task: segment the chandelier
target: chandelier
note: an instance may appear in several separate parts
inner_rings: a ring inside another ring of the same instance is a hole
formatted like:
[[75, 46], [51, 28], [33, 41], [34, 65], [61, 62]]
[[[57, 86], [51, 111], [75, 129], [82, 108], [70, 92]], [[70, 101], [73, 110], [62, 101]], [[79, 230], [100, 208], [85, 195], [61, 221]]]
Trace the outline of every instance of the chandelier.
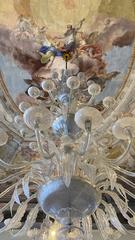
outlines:
[[[124, 164], [127, 159], [133, 158], [133, 154], [131, 154], [132, 146], [135, 134], [135, 117], [131, 114], [122, 114], [125, 106], [127, 106], [135, 89], [134, 79], [135, 75], [134, 71], [131, 72], [128, 83], [117, 100], [110, 96], [103, 98], [103, 109], [96, 102], [98, 95], [103, 90], [100, 85], [91, 81], [87, 81], [84, 73], [78, 70], [68, 68], [68, 63], [66, 68], [59, 72], [53, 70], [50, 79], [42, 79], [41, 87], [35, 86], [28, 87], [28, 95], [34, 99], [32, 104], [25, 102], [21, 102], [19, 106], [20, 114], [16, 115], [12, 124], [12, 130], [17, 136], [21, 136], [32, 151], [39, 153], [39, 159], [29, 162], [24, 161], [18, 164], [9, 164], [0, 159], [1, 168], [9, 170], [10, 175], [0, 180], [1, 185], [9, 181], [11, 185], [0, 194], [1, 199], [12, 190], [11, 201], [0, 209], [0, 218], [6, 225], [0, 229], [0, 233], [6, 231], [10, 231], [15, 237], [27, 234], [31, 239], [39, 239], [43, 240], [48, 239], [65, 240], [69, 239], [84, 240], [92, 239], [93, 232], [92, 229], [95, 225], [99, 230], [104, 240], [109, 239], [118, 239], [122, 234], [126, 234], [128, 231], [122, 224], [117, 216], [119, 212], [126, 220], [131, 227], [135, 227], [135, 214], [128, 204], [128, 197], [135, 198], [135, 196], [132, 192], [135, 186], [133, 179], [135, 173], [129, 171], [124, 168]], [[0, 146], [6, 144], [8, 139], [8, 134], [4, 127], [5, 125], [10, 130], [10, 121], [1, 113], [1, 122], [3, 122], [3, 127], [0, 132]], [[47, 215], [39, 228], [36, 228], [34, 224], [40, 209]], [[117, 146], [122, 149], [121, 153], [113, 159], [110, 155], [108, 149]], [[29, 212], [24, 223], [22, 219], [32, 199], [37, 199], [37, 203]], [[4, 219], [4, 210], [10, 209], [11, 215], [11, 219]], [[19, 205], [14, 216], [12, 213], [14, 204]], [[25, 195], [25, 200], [21, 201], [21, 195]], [[46, 99], [45, 93], [48, 94]]]

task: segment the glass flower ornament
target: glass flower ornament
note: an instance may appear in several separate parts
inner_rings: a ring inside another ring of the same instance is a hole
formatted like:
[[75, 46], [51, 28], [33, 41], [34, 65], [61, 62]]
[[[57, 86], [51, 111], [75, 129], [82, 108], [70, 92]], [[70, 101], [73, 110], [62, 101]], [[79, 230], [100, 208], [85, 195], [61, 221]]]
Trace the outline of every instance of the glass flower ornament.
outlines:
[[78, 126], [82, 129], [85, 130], [85, 127], [86, 121], [91, 121], [92, 127], [92, 129], [98, 128], [102, 122], [103, 120], [102, 114], [96, 109], [92, 107], [86, 107], [88, 106], [84, 107], [78, 110], [75, 114], [75, 121]]
[[34, 106], [27, 109], [24, 113], [24, 121], [29, 128], [34, 130], [37, 124], [40, 130], [42, 130], [50, 128], [50, 127], [52, 123], [53, 117], [51, 112], [46, 108], [42, 105], [38, 105], [40, 106]]

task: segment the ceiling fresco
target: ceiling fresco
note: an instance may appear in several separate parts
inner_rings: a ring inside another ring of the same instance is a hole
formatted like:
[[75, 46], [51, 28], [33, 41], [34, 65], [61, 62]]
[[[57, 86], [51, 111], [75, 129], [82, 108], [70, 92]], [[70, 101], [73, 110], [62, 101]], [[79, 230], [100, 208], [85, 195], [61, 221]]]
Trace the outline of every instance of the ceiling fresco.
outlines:
[[[43, 79], [48, 79], [55, 70], [60, 74], [65, 67], [65, 61], [63, 54], [68, 51], [72, 57], [68, 62], [68, 68], [72, 70], [73, 74], [76, 75], [78, 71], [84, 72], [88, 83], [94, 82], [100, 84], [102, 90], [96, 99], [97, 108], [104, 111], [102, 101], [105, 96], [113, 96], [117, 98], [128, 79], [128, 75], [133, 63], [134, 53], [135, 25], [135, 1], [133, 0], [67, 0], [4, 0], [0, 0], [0, 69], [2, 74], [6, 93], [8, 90], [8, 97], [13, 104], [16, 111], [20, 102], [26, 101], [32, 104], [34, 100], [28, 95], [27, 91], [30, 86], [40, 86]], [[67, 39], [66, 35], [71, 25], [74, 32], [76, 49], [75, 51], [66, 44]], [[84, 102], [88, 97], [84, 92]], [[47, 98], [47, 94], [41, 97]]]
[[[13, 0], [7, 1], [0, 1], [0, 31], [1, 35], [0, 42], [0, 67], [5, 76], [5, 78], [9, 91], [15, 100], [20, 92], [28, 89], [23, 79], [29, 79], [33, 78], [33, 74], [43, 66], [45, 69], [45, 64], [40, 64], [40, 56], [37, 52], [46, 40], [58, 49], [60, 49], [63, 43], [63, 37], [66, 30], [66, 25], [71, 24], [75, 27], [79, 26], [81, 20], [84, 19], [84, 22], [76, 35], [76, 39], [79, 49], [79, 60], [83, 71], [87, 71], [89, 66], [91, 68], [89, 74], [89, 79], [93, 81], [93, 76], [98, 74], [98, 78], [103, 78], [102, 82], [104, 82], [105, 88], [98, 100], [102, 100], [102, 94], [104, 95], [111, 94], [109, 95], [117, 94], [124, 83], [125, 79], [124, 77], [131, 62], [131, 54], [133, 50], [133, 43], [135, 35], [135, 6], [135, 2], [133, 0], [125, 1], [111, 1], [97, 0], [93, 1], [81, 0], [56, 0], [52, 1], [34, 0]], [[59, 67], [60, 58], [56, 57], [52, 67], [52, 68]], [[86, 52], [91, 51], [91, 56]], [[74, 63], [78, 64], [75, 58]], [[86, 69], [83, 65], [87, 65]]]

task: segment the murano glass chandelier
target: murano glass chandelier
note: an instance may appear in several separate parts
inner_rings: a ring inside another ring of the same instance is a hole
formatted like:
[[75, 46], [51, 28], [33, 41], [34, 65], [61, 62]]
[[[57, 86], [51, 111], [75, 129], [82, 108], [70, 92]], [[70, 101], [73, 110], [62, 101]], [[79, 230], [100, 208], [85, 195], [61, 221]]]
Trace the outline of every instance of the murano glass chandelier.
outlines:
[[[2, 168], [10, 170], [11, 175], [0, 180], [1, 185], [9, 181], [12, 184], [0, 194], [1, 200], [9, 191], [13, 192], [10, 202], [0, 209], [0, 217], [2, 222], [4, 210], [10, 209], [12, 218], [4, 220], [5, 226], [0, 229], [0, 233], [6, 231], [10, 231], [15, 237], [27, 234], [31, 239], [38, 239], [43, 240], [48, 239], [65, 240], [72, 239], [80, 240], [84, 239], [87, 240], [92, 239], [93, 232], [92, 229], [95, 225], [99, 230], [104, 240], [109, 239], [118, 239], [122, 234], [126, 234], [128, 231], [122, 224], [117, 216], [119, 212], [127, 221], [131, 227], [135, 227], [135, 214], [128, 204], [128, 197], [135, 198], [135, 196], [132, 191], [135, 187], [133, 180], [135, 173], [127, 170], [123, 168], [125, 160], [134, 157], [131, 153], [132, 145], [135, 135], [135, 117], [131, 114], [122, 114], [124, 107], [128, 105], [131, 95], [135, 92], [134, 71], [131, 72], [128, 83], [123, 92], [116, 101], [113, 97], [108, 96], [103, 99], [104, 112], [96, 103], [96, 99], [103, 89], [100, 85], [91, 81], [87, 81], [85, 74], [77, 69], [68, 69], [68, 63], [66, 68], [59, 72], [53, 70], [51, 74], [51, 78], [42, 80], [41, 87], [33, 86], [29, 87], [28, 91], [28, 95], [34, 99], [33, 104], [26, 102], [21, 102], [19, 106], [20, 111], [20, 115], [16, 115], [14, 119], [14, 129], [18, 129], [31, 149], [40, 154], [40, 159], [29, 162], [24, 161], [17, 165], [5, 163], [2, 159], [0, 162]], [[118, 157], [112, 158], [108, 152], [108, 147], [120, 146], [122, 150]], [[41, 226], [36, 228], [35, 223], [39, 210], [44, 212], [46, 216]], [[22, 219], [32, 199], [37, 199], [37, 203], [29, 212], [24, 223]], [[0, 140], [1, 146], [7, 143], [8, 135], [5, 130], [1, 130], [0, 135], [2, 136]], [[15, 215], [12, 215], [13, 205], [18, 203], [18, 207]], [[1, 113], [1, 122], [8, 126], [8, 122]], [[25, 196], [25, 200], [21, 202], [20, 198], [21, 194]], [[45, 91], [48, 95], [47, 101], [44, 97]]]

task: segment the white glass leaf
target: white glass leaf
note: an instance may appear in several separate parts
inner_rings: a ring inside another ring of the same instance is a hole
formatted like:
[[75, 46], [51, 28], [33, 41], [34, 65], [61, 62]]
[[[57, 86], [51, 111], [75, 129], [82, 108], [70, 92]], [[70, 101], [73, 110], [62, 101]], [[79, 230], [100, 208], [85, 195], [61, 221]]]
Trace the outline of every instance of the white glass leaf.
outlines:
[[88, 216], [84, 218], [83, 217], [82, 222], [83, 230], [85, 234], [85, 240], [92, 240], [93, 239], [92, 230], [92, 221], [91, 216]]
[[6, 226], [10, 223], [11, 219], [12, 218], [9, 218], [4, 220], [4, 225]]
[[12, 217], [12, 213], [13, 207], [15, 202], [13, 196], [12, 197], [10, 203], [10, 211]]
[[122, 214], [124, 217], [123, 213], [124, 215], [126, 213], [128, 209], [128, 205], [127, 202], [123, 201], [115, 192], [107, 191], [104, 192], [111, 196], [114, 201]]
[[28, 177], [24, 177], [22, 180], [22, 186], [24, 194], [28, 199], [30, 196], [29, 182], [29, 177], [27, 176]]
[[14, 236], [20, 236], [25, 235], [28, 230], [30, 230], [34, 223], [35, 223], [39, 209], [38, 203], [33, 209], [32, 208], [28, 215], [24, 225], [22, 229], [15, 234]]
[[114, 208], [111, 204], [104, 203], [106, 213], [108, 214], [109, 220], [114, 227], [121, 233], [123, 234], [127, 233], [125, 231], [125, 229], [120, 222], [117, 216], [116, 212]]
[[116, 183], [115, 186], [115, 187], [118, 192], [124, 199], [127, 205], [128, 205], [128, 202], [126, 193], [124, 187], [120, 184]]
[[134, 188], [135, 188], [135, 183], [134, 183], [128, 179], [122, 176], [118, 175], [118, 178], [130, 186]]
[[18, 222], [20, 222], [26, 211], [27, 207], [27, 202], [25, 202], [20, 206], [19, 206], [16, 213], [14, 217], [12, 218], [11, 219], [6, 226], [1, 229], [0, 228], [0, 233], [4, 231], [6, 231], [12, 229], [13, 229], [17, 226]]
[[15, 202], [20, 205], [21, 204], [20, 201], [18, 193], [18, 188], [17, 190], [18, 185], [17, 183], [17, 187], [16, 185], [13, 195], [13, 197]]
[[[135, 222], [134, 215], [135, 217], [135, 212], [133, 211], [129, 208], [128, 208], [127, 212], [125, 210], [124, 212], [121, 206], [120, 208], [119, 208], [121, 213], [125, 219], [127, 219], [129, 225], [133, 227], [135, 227]], [[107, 203], [102, 200], [103, 205], [107, 207], [106, 205]], [[126, 213], [129, 212], [133, 217], [128, 217], [130, 216]]]
[[115, 240], [119, 239], [122, 235], [119, 231], [115, 230], [113, 230], [113, 234], [111, 236], [111, 240]]
[[117, 176], [116, 172], [112, 169], [108, 167], [106, 169], [106, 174], [109, 180], [110, 180], [111, 190], [113, 191], [117, 180]]
[[135, 172], [131, 172], [121, 168], [119, 166], [115, 166], [114, 164], [114, 166], [112, 165], [113, 168], [118, 171], [128, 176], [135, 177]]
[[127, 194], [134, 199], [135, 199], [135, 194], [131, 192], [126, 189], [125, 190], [126, 194]]
[[81, 164], [81, 168], [84, 172], [84, 176], [85, 174], [88, 178], [89, 176], [89, 180], [93, 186], [95, 184], [96, 174], [96, 166], [89, 164], [83, 163]]
[[135, 216], [133, 216], [133, 217], [128, 219], [128, 224], [133, 227], [135, 227]]
[[96, 213], [99, 230], [101, 231], [102, 236], [104, 240], [107, 240], [110, 234], [111, 235], [112, 233], [112, 229], [110, 227], [109, 221], [106, 214], [105, 213], [102, 209], [97, 209]]

